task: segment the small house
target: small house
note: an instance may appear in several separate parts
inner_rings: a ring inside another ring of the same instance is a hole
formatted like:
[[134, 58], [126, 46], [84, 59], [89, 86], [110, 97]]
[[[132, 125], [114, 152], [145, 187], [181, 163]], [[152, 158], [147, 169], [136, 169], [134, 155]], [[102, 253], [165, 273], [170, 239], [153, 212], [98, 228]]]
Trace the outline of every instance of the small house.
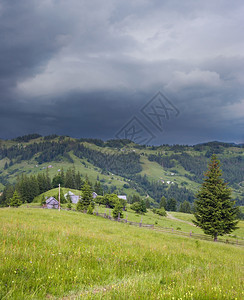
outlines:
[[78, 203], [80, 196], [76, 195], [70, 191], [63, 196], [67, 199], [68, 195], [70, 198], [71, 202], [75, 204]]
[[59, 207], [59, 202], [53, 197], [51, 197], [47, 199], [46, 202], [46, 207], [49, 209], [58, 209]]
[[96, 192], [93, 192], [92, 195], [93, 199], [94, 199], [98, 196]]
[[118, 195], [118, 198], [124, 200], [128, 201], [127, 200], [127, 196], [125, 195]]

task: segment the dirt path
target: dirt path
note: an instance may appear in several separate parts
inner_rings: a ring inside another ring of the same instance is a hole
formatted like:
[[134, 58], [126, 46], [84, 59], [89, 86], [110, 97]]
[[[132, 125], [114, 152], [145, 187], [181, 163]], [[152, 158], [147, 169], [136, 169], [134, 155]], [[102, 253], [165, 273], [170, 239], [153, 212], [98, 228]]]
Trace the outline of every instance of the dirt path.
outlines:
[[174, 220], [188, 224], [192, 226], [196, 226], [192, 223], [187, 221], [185, 221], [181, 219], [179, 219], [175, 217], [169, 213], [167, 211], [167, 217], [170, 219]]

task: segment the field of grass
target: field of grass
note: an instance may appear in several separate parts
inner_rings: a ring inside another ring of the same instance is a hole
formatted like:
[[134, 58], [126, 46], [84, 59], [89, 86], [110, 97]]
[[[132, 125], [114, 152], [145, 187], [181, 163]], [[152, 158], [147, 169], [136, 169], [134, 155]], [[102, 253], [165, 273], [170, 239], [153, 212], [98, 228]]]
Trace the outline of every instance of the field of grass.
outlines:
[[20, 208], [16, 209], [0, 209], [0, 299], [7, 299], [174, 299], [243, 299], [244, 295], [243, 290], [243, 248], [229, 245], [197, 240], [166, 234], [111, 221], [101, 218], [70, 211], [64, 211]]

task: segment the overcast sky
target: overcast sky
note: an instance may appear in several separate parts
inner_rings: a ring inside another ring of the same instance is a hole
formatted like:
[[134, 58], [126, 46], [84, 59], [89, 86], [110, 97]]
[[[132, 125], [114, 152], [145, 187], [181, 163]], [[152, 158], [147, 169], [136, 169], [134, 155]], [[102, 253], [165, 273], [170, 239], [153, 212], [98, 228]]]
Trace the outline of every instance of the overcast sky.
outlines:
[[243, 0], [228, 1], [168, 0], [108, 0], [104, 1], [98, 0], [0, 0], [0, 138], [10, 138], [34, 132], [45, 135], [54, 133], [76, 137], [93, 137], [105, 139], [120, 137], [127, 137], [141, 143], [159, 144], [168, 143], [192, 144], [215, 140], [240, 143], [244, 142], [244, 4]]

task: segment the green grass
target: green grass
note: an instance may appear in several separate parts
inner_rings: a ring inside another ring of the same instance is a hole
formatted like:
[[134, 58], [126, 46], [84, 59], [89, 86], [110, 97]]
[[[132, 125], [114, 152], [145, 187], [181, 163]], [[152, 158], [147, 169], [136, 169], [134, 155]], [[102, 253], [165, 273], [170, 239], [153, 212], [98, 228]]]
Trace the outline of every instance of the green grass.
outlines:
[[0, 237], [0, 299], [11, 299], [105, 299], [243, 299], [243, 249], [234, 246], [190, 239], [152, 231], [143, 228], [139, 228], [76, 212], [19, 208], [15, 209], [0, 209], [0, 224], [1, 228]]
[[[136, 214], [128, 205], [127, 211], [123, 212], [124, 214], [124, 218], [126, 218], [130, 221], [140, 223], [141, 221], [145, 224], [151, 224], [162, 227], [167, 228], [171, 228], [174, 230], [179, 230], [184, 232], [193, 233], [200, 234], [204, 234], [201, 228], [199, 228], [193, 225], [192, 220], [195, 217], [191, 214], [187, 214], [178, 212], [169, 212], [167, 213], [182, 221], [175, 220], [168, 217], [163, 217], [153, 213], [150, 209], [144, 215]], [[237, 238], [244, 238], [244, 221], [240, 221], [238, 224], [239, 229], [236, 230], [230, 235]], [[109, 209], [102, 205], [100, 206], [96, 206], [95, 211], [112, 215], [112, 209]], [[230, 237], [226, 234], [223, 238], [219, 237], [221, 239], [227, 239]]]

